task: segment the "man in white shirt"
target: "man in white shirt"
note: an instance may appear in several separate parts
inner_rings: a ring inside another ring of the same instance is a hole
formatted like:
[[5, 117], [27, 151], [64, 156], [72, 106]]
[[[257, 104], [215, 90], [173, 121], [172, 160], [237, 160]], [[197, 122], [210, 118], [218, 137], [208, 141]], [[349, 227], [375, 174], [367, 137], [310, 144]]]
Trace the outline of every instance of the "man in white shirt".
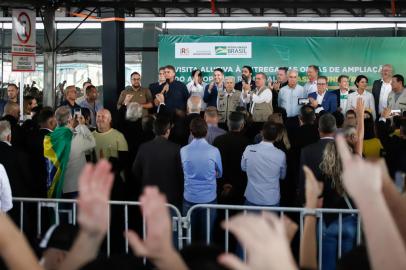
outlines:
[[[206, 83], [203, 82], [203, 79], [201, 71], [198, 69], [192, 71], [192, 80], [186, 85], [187, 89], [189, 92], [190, 96], [200, 96], [202, 100], [204, 95], [204, 90], [206, 86]], [[202, 106], [201, 110], [204, 111], [206, 107], [206, 103], [202, 102]]]
[[307, 69], [308, 82], [303, 86], [305, 93], [305, 95], [308, 96], [309, 94], [317, 91], [317, 80], [319, 73], [319, 67], [315, 65], [309, 65]]
[[393, 70], [392, 65], [388, 64], [386, 64], [382, 66], [381, 73], [381, 79], [377, 80], [374, 81], [372, 89], [372, 93], [374, 98], [375, 105], [375, 109], [376, 113], [382, 113], [385, 107], [386, 108], [387, 107], [388, 97], [388, 96], [392, 89], [391, 84], [392, 74]]
[[272, 102], [272, 91], [268, 88], [266, 84], [267, 80], [267, 75], [261, 72], [256, 74], [255, 79], [256, 88], [254, 91], [244, 90], [241, 96], [242, 102], [246, 104], [250, 104], [250, 113], [252, 114], [254, 122], [266, 122], [269, 116], [273, 113]]

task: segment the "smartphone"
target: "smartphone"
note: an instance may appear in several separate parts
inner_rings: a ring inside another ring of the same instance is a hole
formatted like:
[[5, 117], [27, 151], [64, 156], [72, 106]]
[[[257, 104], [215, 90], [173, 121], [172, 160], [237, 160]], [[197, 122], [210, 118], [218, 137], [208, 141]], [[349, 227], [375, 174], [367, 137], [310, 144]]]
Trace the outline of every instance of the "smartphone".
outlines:
[[82, 115], [81, 112], [81, 108], [74, 108], [74, 114], [75, 118], [76, 118]]
[[401, 114], [401, 110], [391, 110], [391, 115], [400, 115]]
[[306, 105], [310, 103], [310, 102], [309, 98], [298, 98], [298, 105]]

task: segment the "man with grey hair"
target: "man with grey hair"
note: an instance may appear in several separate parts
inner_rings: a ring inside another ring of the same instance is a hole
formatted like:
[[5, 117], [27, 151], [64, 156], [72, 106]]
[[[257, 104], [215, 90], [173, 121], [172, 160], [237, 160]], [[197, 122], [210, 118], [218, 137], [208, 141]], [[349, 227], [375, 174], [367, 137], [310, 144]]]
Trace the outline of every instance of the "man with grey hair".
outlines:
[[[44, 137], [44, 154], [47, 159], [48, 175], [48, 197], [76, 198], [78, 194], [78, 179], [79, 175], [86, 163], [86, 153], [95, 147], [96, 144], [93, 135], [85, 124], [85, 118], [81, 115], [76, 115], [72, 118], [71, 109], [67, 106], [61, 106], [55, 112], [55, 116], [57, 123], [57, 128], [52, 132]], [[63, 181], [60, 184], [60, 191], [55, 190], [52, 188], [54, 180], [51, 169], [55, 166], [51, 161], [52, 153], [53, 151], [58, 157], [58, 161], [63, 162], [62, 177]], [[58, 145], [64, 145], [59, 149], [57, 149]]]
[[240, 100], [241, 96], [241, 91], [235, 89], [235, 78], [232, 76], [226, 76], [225, 79], [225, 89], [218, 91], [217, 104], [218, 113], [219, 119], [219, 123], [227, 123], [228, 117], [231, 112], [235, 111], [237, 107], [241, 104]]
[[267, 83], [267, 77], [265, 73], [260, 72], [256, 74], [255, 78], [255, 82], [256, 88], [254, 91], [244, 90], [241, 96], [242, 102], [246, 104], [250, 104], [250, 113], [252, 114], [254, 122], [266, 122], [269, 116], [273, 113], [272, 102], [272, 91], [268, 88]]
[[[391, 82], [392, 80], [393, 69], [392, 65], [388, 64], [386, 64], [382, 66], [381, 73], [381, 78], [373, 82], [372, 93], [374, 98], [375, 104], [375, 109], [376, 115], [380, 115], [387, 106], [387, 103], [389, 94], [392, 90]], [[376, 117], [377, 119], [380, 117]]]
[[2, 119], [2, 120], [6, 120], [10, 123], [12, 136], [11, 144], [15, 147], [21, 149], [19, 150], [24, 150], [26, 147], [26, 143], [25, 138], [24, 131], [18, 123], [20, 115], [20, 111], [19, 104], [11, 101], [9, 101], [4, 108], [4, 115]]
[[[32, 197], [32, 190], [34, 189], [32, 175], [30, 170], [28, 158], [25, 153], [16, 148], [11, 144], [12, 138], [12, 132], [10, 122], [3, 120], [0, 123], [0, 164], [2, 164], [8, 177], [12, 195], [16, 197]], [[20, 222], [20, 209], [18, 203], [8, 213], [16, 223]], [[24, 211], [24, 221], [30, 221], [24, 223], [24, 230], [32, 229], [29, 223], [33, 223], [32, 216], [28, 220], [29, 211]]]
[[279, 107], [284, 108], [286, 111], [287, 116], [287, 120], [286, 124], [288, 128], [294, 128], [299, 127], [299, 121], [298, 117], [302, 104], [300, 103], [302, 99], [307, 98], [303, 87], [298, 84], [298, 71], [293, 69], [288, 71], [288, 84], [280, 89], [278, 97], [278, 103]]

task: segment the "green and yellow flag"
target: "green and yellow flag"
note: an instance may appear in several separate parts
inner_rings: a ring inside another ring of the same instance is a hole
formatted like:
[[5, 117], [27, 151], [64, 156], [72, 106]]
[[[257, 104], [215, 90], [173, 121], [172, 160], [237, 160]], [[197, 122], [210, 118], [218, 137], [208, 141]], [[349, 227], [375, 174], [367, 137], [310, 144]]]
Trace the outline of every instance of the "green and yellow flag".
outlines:
[[61, 198], [64, 181], [65, 173], [69, 158], [71, 148], [71, 144], [73, 133], [70, 128], [64, 127], [57, 127], [54, 131], [44, 137], [44, 155], [46, 159], [47, 169], [47, 180], [48, 198]]

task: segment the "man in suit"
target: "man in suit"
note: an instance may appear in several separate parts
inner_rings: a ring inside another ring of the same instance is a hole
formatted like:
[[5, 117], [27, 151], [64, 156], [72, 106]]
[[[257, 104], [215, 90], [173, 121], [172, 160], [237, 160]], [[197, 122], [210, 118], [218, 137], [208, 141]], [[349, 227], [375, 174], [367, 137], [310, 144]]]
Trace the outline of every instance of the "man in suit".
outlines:
[[57, 124], [56, 119], [54, 115], [54, 112], [51, 108], [47, 107], [42, 109], [39, 113], [38, 118], [38, 123], [39, 127], [28, 131], [27, 136], [31, 139], [27, 141], [27, 152], [29, 156], [30, 160], [29, 165], [33, 174], [33, 179], [35, 183], [35, 197], [42, 198], [47, 198], [47, 172], [45, 160], [44, 155], [44, 137], [50, 133], [54, 130]]
[[[11, 126], [9, 122], [2, 120], [0, 123], [0, 162], [4, 167], [8, 176], [13, 197], [35, 197], [32, 191], [36, 188], [33, 185], [28, 157], [22, 152], [17, 149], [11, 144], [12, 136]], [[24, 204], [24, 214], [23, 218], [24, 224], [24, 232], [31, 243], [32, 243], [35, 236], [35, 223], [36, 225], [35, 208], [32, 204]], [[13, 208], [7, 213], [13, 220], [16, 224], [20, 224], [20, 204], [14, 204]]]
[[156, 136], [154, 139], [141, 145], [136, 156], [132, 169], [136, 179], [141, 185], [143, 187], [151, 185], [155, 185], [166, 195], [168, 202], [178, 207], [182, 206], [183, 192], [183, 173], [180, 156], [180, 146], [167, 140], [171, 131], [171, 124], [168, 117], [161, 116], [156, 119], [153, 124], [153, 129]]
[[319, 120], [319, 128], [320, 140], [313, 144], [307, 146], [303, 148], [301, 152], [300, 163], [299, 189], [299, 202], [301, 205], [304, 201], [304, 184], [305, 180], [304, 176], [303, 167], [305, 165], [309, 167], [313, 172], [317, 180], [322, 180], [322, 174], [321, 169], [318, 167], [322, 160], [325, 147], [329, 142], [333, 142], [335, 133], [337, 128], [336, 123], [334, 116], [329, 113], [326, 113], [321, 116]]
[[[375, 111], [377, 116], [380, 115], [387, 106], [388, 96], [392, 89], [391, 84], [392, 73], [393, 69], [392, 65], [388, 64], [386, 64], [382, 66], [381, 73], [381, 79], [377, 80], [374, 81], [372, 89], [372, 93], [374, 98], [375, 104]], [[377, 119], [380, 117], [376, 117]]]
[[337, 100], [337, 111], [338, 111], [344, 114], [346, 113], [348, 96], [350, 93], [354, 92], [354, 90], [350, 90], [349, 87], [349, 77], [346, 75], [340, 75], [337, 80], [339, 89], [332, 91], [336, 96]]
[[327, 77], [323, 76], [319, 76], [317, 80], [317, 91], [312, 93], [308, 94], [308, 98], [310, 99], [310, 105], [314, 108], [316, 113], [319, 113], [324, 110], [325, 111], [331, 113], [335, 112], [337, 109], [337, 102], [335, 94], [331, 92], [327, 91], [328, 83], [327, 85], [328, 80]]
[[219, 200], [226, 204], [233, 204], [240, 205], [244, 203], [244, 193], [247, 181], [246, 173], [242, 171], [240, 166], [242, 155], [245, 149], [250, 143], [249, 139], [243, 135], [241, 131], [243, 130], [245, 123], [244, 115], [239, 112], [232, 112], [229, 116], [227, 123], [229, 130], [229, 132], [214, 139], [213, 145], [219, 149], [222, 161], [223, 169], [223, 176], [218, 183], [219, 187], [218, 190]]
[[255, 90], [255, 81], [253, 78], [253, 70], [251, 66], [243, 66], [241, 71], [242, 73], [242, 80], [236, 83], [234, 88], [237, 90], [242, 91], [244, 88], [252, 90]]
[[11, 143], [14, 147], [24, 151], [26, 146], [25, 135], [24, 131], [18, 123], [20, 116], [20, 111], [19, 104], [11, 101], [8, 101], [4, 108], [4, 116], [1, 120], [6, 120], [10, 123], [12, 135], [11, 139]]

